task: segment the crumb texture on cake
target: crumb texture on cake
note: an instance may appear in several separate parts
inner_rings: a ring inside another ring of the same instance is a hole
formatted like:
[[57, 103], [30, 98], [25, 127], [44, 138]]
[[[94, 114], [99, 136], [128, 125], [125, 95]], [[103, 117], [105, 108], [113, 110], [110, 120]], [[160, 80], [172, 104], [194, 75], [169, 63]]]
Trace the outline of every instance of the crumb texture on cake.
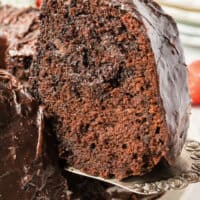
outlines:
[[47, 106], [48, 114], [55, 117], [54, 126], [59, 143], [59, 155], [67, 164], [90, 174], [105, 177], [114, 177], [121, 179], [131, 175], [141, 175], [148, 172], [164, 157], [171, 163], [179, 155], [185, 140], [188, 124], [188, 113], [189, 99], [187, 83], [186, 69], [179, 42], [177, 29], [173, 20], [164, 13], [159, 6], [151, 1], [134, 0], [131, 2], [127, 0], [114, 1], [102, 0], [89, 0], [83, 1], [79, 0], [63, 1], [45, 0], [41, 15], [41, 32], [38, 43], [37, 57], [31, 70], [31, 76], [32, 92], [36, 98]]

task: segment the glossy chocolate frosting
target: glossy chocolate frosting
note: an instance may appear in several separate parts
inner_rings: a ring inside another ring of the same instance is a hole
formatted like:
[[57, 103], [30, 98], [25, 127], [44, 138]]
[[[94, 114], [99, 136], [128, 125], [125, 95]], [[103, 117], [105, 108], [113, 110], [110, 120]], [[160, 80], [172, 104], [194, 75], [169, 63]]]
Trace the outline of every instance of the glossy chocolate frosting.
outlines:
[[188, 88], [187, 69], [184, 58], [183, 51], [179, 39], [179, 35], [175, 21], [168, 15], [164, 13], [164, 12], [158, 4], [153, 1], [149, 0], [132, 0], [137, 8], [137, 12], [139, 12], [140, 17], [142, 21], [146, 27], [147, 33], [149, 37], [154, 55], [155, 60], [157, 67], [157, 72], [159, 88], [159, 92], [161, 97], [161, 102], [165, 116], [169, 133], [169, 151], [166, 157], [169, 162], [173, 161], [180, 153], [184, 144], [187, 135], [187, 131], [189, 126], [190, 102], [190, 98]]
[[152, 50], [153, 50], [157, 74], [157, 78], [160, 104], [163, 109], [167, 126], [169, 138], [168, 145], [168, 152], [165, 156], [169, 163], [173, 163], [173, 162], [180, 154], [184, 144], [187, 136], [187, 132], [189, 125], [189, 117], [191, 105], [191, 102], [189, 94], [188, 87], [187, 68], [185, 63], [183, 51], [180, 42], [179, 37], [179, 33], [175, 22], [172, 17], [166, 14], [162, 9], [156, 2], [149, 0], [112, 0], [112, 4], [119, 4], [121, 1], [121, 9], [127, 10], [131, 12], [133, 16], [137, 18], [141, 23], [145, 25], [146, 31], [151, 44]]
[[41, 199], [52, 200], [66, 200], [68, 195], [67, 184], [66, 179], [61, 176], [57, 162], [55, 142], [48, 128], [45, 128], [43, 112], [43, 107], [39, 107], [32, 97], [28, 94], [21, 84], [14, 77], [4, 70], [0, 70], [0, 148], [0, 153], [1, 157], [0, 162], [0, 199], [7, 200], [37, 200]]
[[7, 40], [3, 33], [0, 31], [0, 68], [4, 68], [5, 66], [5, 57], [7, 46]]
[[0, 29], [6, 37], [8, 41], [8, 49], [6, 55], [6, 61], [7, 65], [6, 68], [13, 74], [18, 78], [22, 80], [27, 80], [29, 75], [29, 68], [32, 62], [33, 57], [36, 51], [35, 46], [39, 32], [39, 11], [35, 8], [30, 7], [26, 8], [15, 8], [15, 7], [7, 5], [0, 7]]
[[38, 20], [39, 15], [39, 11], [36, 9], [31, 7], [25, 8], [17, 8], [10, 6], [5, 5], [7, 6], [4, 6], [0, 7], [0, 23], [1, 31], [8, 37], [9, 45], [9, 52], [11, 56], [20, 55], [32, 55], [35, 50], [35, 35], [39, 33], [38, 26], [39, 18]]

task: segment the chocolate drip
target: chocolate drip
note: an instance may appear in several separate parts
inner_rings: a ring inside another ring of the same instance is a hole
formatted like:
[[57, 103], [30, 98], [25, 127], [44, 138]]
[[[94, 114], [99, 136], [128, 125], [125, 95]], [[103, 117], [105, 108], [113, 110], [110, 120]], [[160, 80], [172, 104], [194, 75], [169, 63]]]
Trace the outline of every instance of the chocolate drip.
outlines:
[[51, 200], [60, 199], [66, 200], [68, 193], [66, 180], [61, 176], [56, 155], [56, 148], [54, 140], [53, 142], [51, 131], [45, 126], [44, 115], [44, 107], [38, 106], [34, 99], [29, 95], [23, 85], [13, 76], [4, 70], [0, 70], [0, 144], [1, 142], [0, 151], [1, 158], [0, 163], [0, 198], [8, 200], [28, 200], [47, 199]]

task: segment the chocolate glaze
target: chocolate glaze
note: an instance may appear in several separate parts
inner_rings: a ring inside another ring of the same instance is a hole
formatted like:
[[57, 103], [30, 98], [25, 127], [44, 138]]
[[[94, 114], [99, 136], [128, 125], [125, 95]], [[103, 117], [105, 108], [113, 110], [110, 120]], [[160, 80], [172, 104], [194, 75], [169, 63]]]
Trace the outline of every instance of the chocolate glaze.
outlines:
[[1, 157], [0, 164], [0, 199], [5, 200], [35, 200], [43, 199], [52, 200], [61, 199], [66, 200], [68, 195], [67, 184], [66, 180], [61, 176], [57, 162], [55, 142], [54, 139], [47, 128], [44, 129], [43, 107], [39, 107], [32, 97], [28, 94], [21, 84], [11, 75], [4, 70], [0, 70], [0, 144], [0, 153]]
[[6, 53], [5, 54], [7, 47], [7, 40], [5, 36], [4, 37], [3, 33], [0, 32], [0, 68], [4, 68], [5, 66], [5, 55]]
[[170, 162], [176, 158], [180, 153], [186, 138], [189, 125], [190, 102], [190, 98], [188, 90], [187, 70], [184, 59], [183, 51], [181, 47], [179, 39], [179, 35], [175, 21], [169, 16], [164, 13], [164, 12], [158, 4], [152, 1], [148, 0], [132, 0], [136, 7], [141, 19], [146, 27], [147, 33], [149, 37], [154, 55], [157, 68], [156, 67], [158, 78], [159, 87], [159, 91], [161, 98], [161, 103], [163, 107], [163, 111], [165, 114], [168, 129], [169, 139], [169, 152], [166, 156], [167, 160]]
[[[157, 73], [158, 81], [158, 90], [160, 98], [160, 105], [163, 109], [167, 126], [169, 138], [168, 145], [168, 152], [165, 156], [169, 163], [173, 163], [177, 156], [180, 155], [182, 148], [185, 142], [187, 136], [187, 132], [189, 125], [189, 118], [191, 103], [188, 88], [187, 68], [185, 63], [183, 51], [180, 42], [179, 37], [179, 33], [175, 22], [172, 17], [166, 14], [162, 9], [156, 2], [149, 0], [120, 0], [121, 4], [121, 9], [127, 10], [132, 13], [132, 15], [145, 25], [146, 30], [151, 44], [152, 49], [154, 53], [154, 57], [156, 66], [155, 70]], [[111, 0], [112, 4], [119, 4], [119, 0]]]
[[29, 68], [31, 64], [33, 57], [35, 53], [35, 44], [37, 40], [37, 37], [39, 33], [39, 18], [38, 20], [39, 12], [37, 9], [29, 7], [30, 8], [16, 8], [8, 5], [0, 7], [0, 25], [2, 33], [7, 37], [8, 43], [8, 49], [6, 57], [7, 66], [6, 67], [10, 72], [22, 80], [27, 80], [29, 75]]

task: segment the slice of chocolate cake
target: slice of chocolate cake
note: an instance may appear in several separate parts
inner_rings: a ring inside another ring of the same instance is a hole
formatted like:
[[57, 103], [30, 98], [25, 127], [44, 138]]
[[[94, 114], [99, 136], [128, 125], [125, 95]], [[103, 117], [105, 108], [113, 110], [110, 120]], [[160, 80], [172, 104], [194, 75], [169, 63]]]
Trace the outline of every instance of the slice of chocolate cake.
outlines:
[[5, 71], [0, 70], [0, 153], [1, 157], [0, 162], [0, 200], [7, 200], [64, 200], [68, 200], [68, 191], [67, 182], [65, 178], [61, 176], [56, 155], [55, 141], [52, 137], [50, 130], [44, 129], [43, 108], [38, 106], [31, 96], [27, 93], [16, 79]]
[[41, 19], [41, 32], [38, 43], [37, 59], [34, 63], [31, 77], [32, 91], [36, 98], [46, 105], [50, 115], [55, 116], [55, 128], [59, 142], [59, 153], [61, 158], [65, 159], [67, 164], [93, 175], [105, 177], [114, 177], [121, 179], [131, 175], [141, 175], [148, 172], [164, 157], [171, 165], [181, 151], [185, 140], [189, 122], [189, 115], [190, 101], [187, 83], [187, 71], [179, 41], [177, 27], [172, 18], [165, 14], [157, 4], [149, 0], [73, 0], [65, 1], [45, 0], [42, 8]]
[[2, 6], [0, 9], [0, 30], [7, 38], [8, 42], [8, 46], [6, 58], [6, 62], [7, 64], [6, 68], [13, 74], [23, 81], [27, 81], [29, 74], [29, 69], [33, 59], [33, 55], [34, 55], [36, 50], [35, 45], [39, 31], [39, 11], [34, 8], [17, 8], [10, 6]]

